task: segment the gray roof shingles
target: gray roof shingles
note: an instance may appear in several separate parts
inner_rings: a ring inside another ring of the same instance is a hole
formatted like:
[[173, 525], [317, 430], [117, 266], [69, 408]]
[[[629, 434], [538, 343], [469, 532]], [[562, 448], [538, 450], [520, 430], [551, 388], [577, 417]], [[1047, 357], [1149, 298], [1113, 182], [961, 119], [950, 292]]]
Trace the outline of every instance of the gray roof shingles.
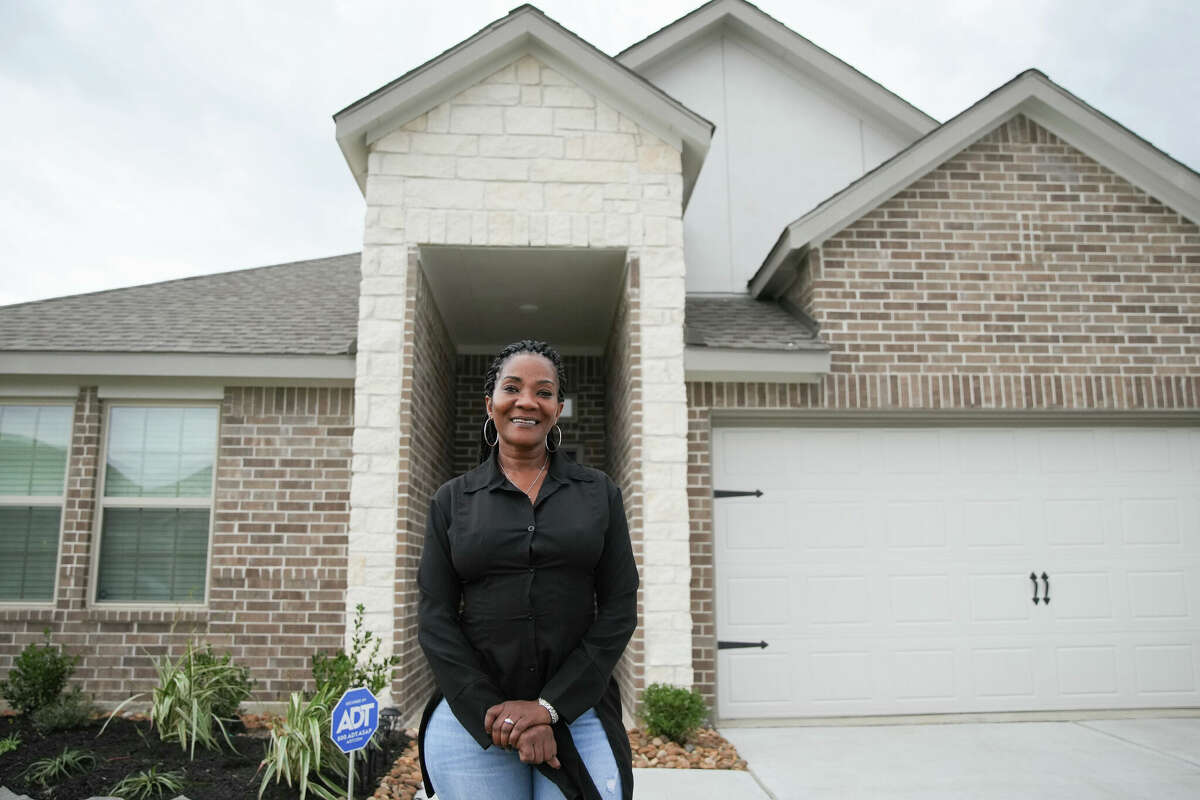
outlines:
[[339, 355], [352, 353], [357, 330], [361, 254], [349, 254], [0, 307], [0, 351], [147, 352], [288, 355]]
[[[343, 355], [353, 353], [357, 329], [361, 255], [351, 254], [210, 275], [0, 307], [0, 351], [134, 352], [287, 355]], [[828, 349], [817, 337], [814, 323], [777, 302], [756, 300], [748, 295], [689, 295], [686, 299], [686, 343], [691, 346], [761, 350]]]
[[748, 295], [688, 295], [685, 300], [685, 341], [687, 345], [720, 348], [762, 350], [827, 350], [827, 345], [818, 339], [815, 324], [776, 301], [757, 300]]

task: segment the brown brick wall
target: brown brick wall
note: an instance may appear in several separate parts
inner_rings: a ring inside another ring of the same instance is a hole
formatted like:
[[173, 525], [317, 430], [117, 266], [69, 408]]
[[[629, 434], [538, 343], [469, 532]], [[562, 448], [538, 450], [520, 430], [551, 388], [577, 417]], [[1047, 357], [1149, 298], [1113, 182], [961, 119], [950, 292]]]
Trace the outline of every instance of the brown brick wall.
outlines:
[[253, 701], [284, 700], [288, 692], [310, 686], [309, 660], [313, 651], [340, 649], [344, 627], [345, 558], [353, 393], [350, 388], [227, 388], [222, 403], [208, 608], [179, 612], [153, 610], [121, 611], [87, 607], [88, 579], [92, 551], [102, 414], [95, 387], [82, 389], [76, 403], [59, 585], [53, 610], [8, 609], [0, 613], [0, 671], [6, 671], [21, 648], [50, 627], [54, 640], [83, 658], [74, 678], [101, 703], [111, 705], [154, 685], [154, 675], [147, 654], [180, 651], [189, 637], [212, 643], [218, 651], [230, 651], [237, 663], [250, 667], [256, 683]]
[[688, 386], [694, 683], [711, 705], [716, 699], [711, 460], [713, 410], [1016, 410], [1178, 411], [1200, 409], [1200, 228], [1027, 119], [1017, 116], [823, 243], [789, 289], [789, 299], [813, 316], [832, 349], [832, 372], [817, 384], [689, 382]]
[[[1017, 116], [825, 242], [810, 263], [812, 292], [798, 280], [796, 297], [820, 324], [822, 337], [832, 346], [834, 373], [859, 376], [960, 375], [994, 376], [973, 386], [979, 404], [1012, 407], [1042, 406], [1129, 408], [1163, 401], [1137, 398], [1137, 387], [1174, 393], [1181, 385], [1171, 381], [1131, 381], [1136, 377], [1195, 376], [1200, 369], [1200, 228], [1024, 117]], [[884, 384], [875, 405], [946, 404], [952, 384], [901, 380]], [[901, 392], [913, 385], [921, 399], [885, 394], [892, 384]], [[1051, 376], [1063, 379], [1061, 385], [1038, 379]]]
[[438, 487], [453, 475], [456, 364], [454, 348], [414, 249], [410, 256], [401, 364], [412, 366], [400, 400], [399, 429], [399, 475], [397, 533], [398, 538], [394, 604], [394, 652], [401, 657], [392, 686], [392, 701], [405, 716], [422, 707], [434, 690], [433, 677], [417, 639], [417, 616], [419, 596], [416, 580], [429, 505]]
[[[629, 259], [623, 289], [606, 349], [607, 385], [608, 472], [622, 492], [636, 561], [640, 572], [643, 566], [642, 471], [641, 411], [642, 407], [639, 262], [635, 255]], [[635, 715], [644, 684], [644, 590], [638, 589], [638, 624], [624, 656], [615, 670], [626, 711]]]

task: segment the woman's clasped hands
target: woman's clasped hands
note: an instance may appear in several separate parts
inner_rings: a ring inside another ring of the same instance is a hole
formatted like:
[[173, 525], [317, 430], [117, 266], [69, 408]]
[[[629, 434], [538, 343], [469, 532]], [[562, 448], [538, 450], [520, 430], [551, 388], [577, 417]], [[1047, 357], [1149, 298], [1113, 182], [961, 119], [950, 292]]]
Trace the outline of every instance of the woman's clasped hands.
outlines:
[[537, 702], [510, 700], [490, 707], [485, 714], [485, 729], [492, 738], [494, 744], [505, 749], [516, 748], [523, 763], [530, 764], [546, 763], [556, 769], [561, 766], [557, 756], [557, 748], [549, 712]]

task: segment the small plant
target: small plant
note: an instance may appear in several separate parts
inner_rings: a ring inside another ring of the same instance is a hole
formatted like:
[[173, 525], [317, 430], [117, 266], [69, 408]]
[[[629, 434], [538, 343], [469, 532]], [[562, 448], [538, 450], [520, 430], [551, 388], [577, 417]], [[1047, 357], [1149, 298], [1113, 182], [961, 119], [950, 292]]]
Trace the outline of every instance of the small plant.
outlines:
[[249, 668], [232, 664], [232, 656], [228, 653], [218, 656], [213, 653], [211, 644], [206, 644], [205, 651], [195, 650], [192, 654], [198, 668], [209, 674], [221, 676], [220, 680], [216, 682], [212, 707], [213, 714], [220, 718], [229, 720], [237, 718], [241, 704], [250, 696], [253, 686], [253, 681], [249, 676]]
[[21, 738], [16, 734], [11, 734], [8, 736], [0, 739], [0, 756], [16, 750], [21, 746], [22, 742]]
[[[249, 693], [250, 683], [246, 669], [232, 664], [228, 657], [218, 658], [212, 655], [210, 647], [203, 651], [190, 641], [183, 654], [175, 662], [167, 655], [150, 657], [158, 677], [158, 684], [153, 691], [149, 717], [161, 741], [176, 741], [193, 759], [197, 743], [207, 749], [217, 749], [220, 745], [214, 729], [214, 723], [229, 746], [233, 750], [221, 713], [232, 708], [234, 712]], [[137, 694], [123, 701], [110, 715], [109, 721], [127, 705], [143, 694]], [[101, 734], [108, 724], [107, 720]]]
[[[373, 694], [378, 694], [391, 680], [393, 669], [401, 659], [396, 655], [386, 658], [379, 657], [379, 651], [382, 641], [369, 631], [363, 631], [364, 605], [360, 603], [356, 607], [350, 653], [339, 652], [332, 656], [316, 652], [312, 659], [312, 672], [318, 691], [330, 686], [330, 695], [335, 703], [348, 688], [366, 685]], [[370, 651], [364, 662], [362, 659], [369, 646]]]
[[50, 644], [50, 630], [45, 629], [45, 644], [31, 643], [25, 647], [15, 660], [6, 680], [0, 682], [0, 693], [13, 709], [24, 715], [51, 704], [58, 698], [79, 660], [79, 656], [67, 656], [56, 646]]
[[682, 745], [705, 720], [708, 710], [700, 694], [693, 690], [657, 683], [647, 687], [643, 695], [643, 707], [642, 716], [646, 724], [648, 733], [652, 736], [664, 736]]
[[68, 692], [62, 695], [49, 705], [44, 706], [31, 713], [32, 724], [39, 733], [44, 736], [56, 731], [84, 726], [89, 722], [95, 708], [77, 684]]
[[157, 765], [143, 771], [132, 773], [125, 777], [108, 790], [109, 795], [126, 800], [147, 800], [165, 795], [174, 796], [179, 794], [183, 789], [184, 772], [178, 771], [158, 772]]
[[65, 747], [63, 751], [58, 757], [40, 759], [34, 762], [22, 773], [22, 777], [31, 783], [35, 783], [45, 788], [77, 774], [81, 774], [95, 765], [95, 757], [89, 752]]
[[262, 777], [258, 795], [260, 799], [270, 783], [285, 781], [289, 787], [295, 785], [299, 790], [301, 800], [305, 800], [309, 792], [324, 800], [341, 800], [340, 785], [321, 773], [323, 767], [340, 778], [346, 778], [346, 767], [340, 753], [329, 738], [330, 715], [341, 693], [333, 694], [338, 688], [330, 682], [309, 699], [298, 691], [291, 694], [286, 714], [273, 725], [262, 765]]

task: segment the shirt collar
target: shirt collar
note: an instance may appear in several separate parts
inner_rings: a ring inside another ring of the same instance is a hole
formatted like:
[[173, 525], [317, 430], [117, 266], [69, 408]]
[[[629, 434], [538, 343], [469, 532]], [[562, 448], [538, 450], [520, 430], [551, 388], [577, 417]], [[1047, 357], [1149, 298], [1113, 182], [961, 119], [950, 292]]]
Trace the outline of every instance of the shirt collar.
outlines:
[[[498, 462], [498, 448], [493, 447], [487, 459], [465, 475], [465, 491], [469, 493], [486, 488], [490, 491], [503, 487], [508, 480]], [[562, 485], [573, 480], [592, 481], [593, 477], [589, 471], [567, 458], [559, 449], [551, 453], [546, 475]]]

